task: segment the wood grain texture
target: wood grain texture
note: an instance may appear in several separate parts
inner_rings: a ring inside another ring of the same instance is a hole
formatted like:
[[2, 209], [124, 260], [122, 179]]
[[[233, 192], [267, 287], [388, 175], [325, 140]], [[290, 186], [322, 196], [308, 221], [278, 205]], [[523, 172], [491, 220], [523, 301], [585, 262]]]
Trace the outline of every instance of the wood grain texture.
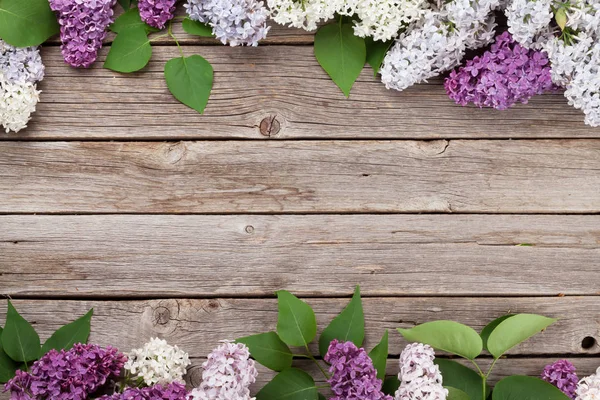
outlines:
[[[94, 307], [90, 342], [106, 345], [111, 344], [125, 350], [140, 346], [151, 337], [160, 336], [184, 349], [193, 357], [203, 358], [223, 339], [232, 339], [276, 329], [277, 305], [275, 299], [172, 299], [133, 301], [83, 301], [15, 300], [14, 305], [25, 318], [33, 323], [43, 338], [47, 338], [55, 329]], [[406, 328], [433, 320], [450, 319], [467, 324], [479, 331], [490, 321], [506, 313], [532, 312], [558, 318], [558, 322], [534, 338], [521, 344], [509, 351], [508, 355], [600, 355], [600, 346], [596, 345], [589, 349], [582, 348], [582, 340], [586, 337], [600, 338], [600, 323], [596, 311], [600, 305], [600, 297], [474, 298], [455, 297], [442, 299], [428, 297], [414, 298], [363, 298], [366, 326], [365, 348], [370, 349], [378, 343], [385, 329], [390, 329], [389, 356], [397, 356], [407, 343], [394, 329], [401, 327]], [[319, 329], [323, 329], [346, 305], [350, 298], [338, 298], [318, 299], [306, 299], [315, 310]], [[0, 301], [0, 320], [5, 320], [6, 302]], [[318, 355], [317, 346], [313, 344], [310, 351]]]
[[440, 141], [286, 141], [166, 142], [0, 142], [0, 166], [4, 174], [0, 184], [0, 212], [9, 213], [248, 213], [395, 212], [530, 213], [600, 213], [600, 144], [599, 140]]
[[254, 215], [220, 216], [111, 215], [101, 216], [14, 216], [0, 216], [0, 293], [13, 296], [135, 297], [200, 296], [271, 296], [277, 289], [286, 288], [300, 295], [316, 296], [351, 295], [355, 284], [360, 283], [364, 295], [518, 295], [597, 294], [600, 283], [600, 216], [428, 215], [328, 215], [270, 216]]
[[[201, 54], [213, 64], [215, 71], [214, 89], [205, 114], [201, 115], [177, 102], [168, 91], [164, 81], [163, 70], [166, 60], [179, 55], [175, 46], [156, 46], [152, 62], [142, 71], [128, 76], [101, 68], [108, 48], [103, 48], [98, 62], [90, 70], [76, 70], [64, 65], [58, 46], [43, 49], [43, 57], [47, 67], [47, 78], [39, 85], [42, 90], [41, 102], [29, 128], [17, 134], [0, 135], [0, 140], [31, 139], [115, 139], [124, 140], [148, 138], [173, 140], [186, 138], [305, 139], [363, 138], [368, 139], [510, 138], [600, 138], [600, 129], [585, 127], [581, 113], [569, 106], [561, 93], [536, 96], [526, 105], [519, 105], [506, 112], [455, 105], [447, 96], [439, 79], [413, 87], [401, 93], [389, 90], [366, 68], [347, 99], [316, 62], [312, 46], [266, 46], [255, 48], [234, 48], [223, 46], [184, 46], [186, 55]], [[271, 120], [275, 121], [275, 129], [266, 129], [264, 124]]]

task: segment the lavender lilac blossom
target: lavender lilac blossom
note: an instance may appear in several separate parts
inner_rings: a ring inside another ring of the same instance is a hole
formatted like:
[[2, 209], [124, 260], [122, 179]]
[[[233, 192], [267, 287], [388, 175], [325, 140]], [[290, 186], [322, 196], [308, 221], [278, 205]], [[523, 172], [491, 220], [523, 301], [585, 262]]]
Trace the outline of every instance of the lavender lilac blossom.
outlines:
[[163, 386], [159, 384], [154, 386], [141, 388], [127, 388], [121, 393], [100, 397], [98, 400], [188, 400], [188, 393], [184, 385], [180, 383], [172, 383]]
[[576, 370], [575, 366], [567, 360], [559, 360], [545, 367], [541, 376], [543, 380], [550, 383], [559, 389], [569, 397], [574, 400], [576, 396], [575, 392], [577, 388], [578, 378], [575, 372]]
[[267, 27], [267, 21], [269, 13], [263, 3], [255, 0], [189, 0], [185, 6], [190, 19], [207, 24], [213, 29], [213, 34], [224, 44], [230, 44], [231, 46], [246, 45], [257, 46], [259, 41], [266, 37], [270, 27]]
[[434, 362], [435, 356], [434, 351], [430, 346], [418, 343], [414, 343], [407, 346], [401, 354], [399, 362], [400, 366], [400, 372], [398, 376], [401, 384], [395, 395], [395, 400], [446, 400], [449, 391], [442, 386], [442, 376], [437, 365]]
[[102, 42], [106, 36], [106, 29], [113, 21], [113, 9], [117, 0], [49, 0], [51, 9], [57, 13], [60, 26], [61, 46], [62, 54], [65, 62], [74, 67], [89, 68], [97, 58], [98, 51], [102, 46]]
[[547, 55], [543, 52], [525, 48], [516, 42], [508, 32], [503, 32], [496, 40], [490, 51], [486, 51], [483, 56], [470, 59], [465, 66], [451, 72], [450, 76], [445, 81], [445, 87], [449, 97], [462, 106], [472, 103], [480, 107], [493, 107], [503, 111], [518, 102], [525, 103], [533, 96], [555, 89], [551, 77], [551, 72]]
[[146, 23], [154, 28], [163, 29], [166, 25], [167, 22], [174, 18], [175, 6], [176, 0], [139, 0], [138, 5], [141, 19]]
[[39, 51], [36, 47], [18, 48], [12, 46], [0, 39], [0, 68], [6, 80], [12, 83], [23, 82], [28, 82], [34, 84], [42, 80], [44, 76], [45, 69]]
[[5, 385], [5, 391], [10, 391], [12, 400], [86, 400], [90, 394], [95, 392], [112, 380], [118, 378], [127, 357], [111, 347], [103, 348], [97, 345], [75, 344], [72, 349], [57, 351], [53, 349], [33, 364], [29, 372], [17, 371], [17, 375]]
[[331, 364], [329, 371], [332, 375], [328, 382], [331, 386], [334, 396], [329, 400], [392, 400], [392, 396], [386, 395], [382, 392], [382, 381], [377, 378], [377, 372], [373, 365], [372, 361], [363, 348], [358, 348], [351, 342], [340, 342], [334, 339], [330, 344], [324, 359]]

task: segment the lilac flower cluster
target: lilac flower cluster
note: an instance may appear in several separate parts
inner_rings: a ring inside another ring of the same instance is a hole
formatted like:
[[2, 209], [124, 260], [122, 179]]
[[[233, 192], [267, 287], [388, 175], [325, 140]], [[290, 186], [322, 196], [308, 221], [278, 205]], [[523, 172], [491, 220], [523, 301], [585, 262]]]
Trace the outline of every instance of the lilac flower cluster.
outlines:
[[462, 106], [472, 103], [480, 107], [493, 107], [500, 110], [506, 109], [518, 102], [525, 103], [533, 96], [555, 88], [552, 82], [550, 68], [547, 55], [543, 52], [526, 48], [515, 42], [507, 31], [497, 37], [494, 45], [480, 57], [475, 57], [457, 71], [452, 71], [450, 75], [445, 81], [445, 87], [449, 97]]
[[3, 74], [6, 80], [12, 83], [21, 82], [26, 82], [34, 84], [42, 80], [44, 76], [45, 69], [39, 51], [36, 47], [18, 48], [12, 46], [0, 39], [0, 70]]
[[386, 395], [382, 392], [382, 381], [377, 378], [377, 373], [371, 360], [363, 348], [358, 348], [351, 342], [340, 342], [334, 339], [330, 344], [324, 359], [331, 364], [330, 371], [332, 375], [328, 382], [331, 386], [334, 396], [329, 400], [393, 400], [392, 396]]
[[184, 385], [180, 383], [171, 383], [163, 386], [159, 384], [151, 387], [139, 388], [127, 388], [124, 392], [111, 395], [105, 395], [97, 400], [188, 400], [188, 393]]
[[176, 0], [139, 0], [138, 5], [141, 19], [150, 26], [160, 29], [164, 28], [167, 22], [174, 18], [175, 6]]
[[443, 387], [443, 379], [438, 366], [434, 364], [435, 356], [434, 350], [430, 346], [419, 343], [412, 343], [407, 346], [401, 354], [399, 362], [400, 366], [400, 372], [397, 376], [401, 382], [399, 389], [395, 392], [395, 400], [445, 400], [448, 395], [448, 390]]
[[576, 395], [575, 393], [577, 388], [578, 378], [575, 372], [576, 370], [575, 366], [567, 360], [559, 360], [551, 364], [546, 366], [543, 371], [541, 378], [555, 386], [572, 399], [575, 399]]
[[213, 34], [224, 44], [230, 44], [231, 46], [244, 45], [248, 45], [257, 46], [258, 42], [266, 37], [270, 27], [267, 27], [267, 21], [269, 13], [263, 2], [252, 0], [189, 0], [185, 6], [190, 19], [207, 24], [213, 29]]
[[17, 371], [17, 375], [6, 384], [5, 391], [11, 391], [11, 400], [86, 400], [88, 396], [112, 380], [118, 378], [126, 360], [125, 356], [112, 347], [103, 348], [96, 345], [77, 344], [67, 351], [63, 350], [59, 351], [52, 350], [32, 365], [30, 372]]
[[53, 11], [57, 12], [60, 26], [62, 44], [61, 48], [64, 61], [74, 67], [88, 68], [96, 60], [99, 50], [106, 35], [106, 29], [113, 21], [113, 9], [117, 0], [49, 0], [50, 6]]

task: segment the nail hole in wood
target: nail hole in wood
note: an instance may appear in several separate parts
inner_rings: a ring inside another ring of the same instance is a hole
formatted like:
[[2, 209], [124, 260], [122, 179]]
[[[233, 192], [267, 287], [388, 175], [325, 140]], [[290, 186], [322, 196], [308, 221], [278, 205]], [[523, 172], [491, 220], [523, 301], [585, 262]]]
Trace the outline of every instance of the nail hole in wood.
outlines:
[[596, 346], [597, 342], [595, 338], [590, 336], [583, 338], [581, 345], [583, 349], [587, 350], [591, 349]]

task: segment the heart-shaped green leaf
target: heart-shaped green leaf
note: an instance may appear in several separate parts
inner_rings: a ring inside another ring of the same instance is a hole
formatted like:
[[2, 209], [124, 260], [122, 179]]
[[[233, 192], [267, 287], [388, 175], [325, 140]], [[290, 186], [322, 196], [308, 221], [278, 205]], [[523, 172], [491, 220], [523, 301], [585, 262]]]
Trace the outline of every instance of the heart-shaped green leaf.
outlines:
[[442, 320], [422, 324], [410, 329], [404, 329], [398, 328], [398, 330], [404, 337], [408, 341], [428, 344], [437, 349], [461, 356], [471, 360], [477, 357], [482, 351], [482, 340], [477, 332], [465, 325], [452, 321], [446, 321]]
[[386, 330], [380, 342], [373, 348], [369, 354], [374, 366], [377, 371], [377, 378], [383, 380], [385, 379], [387, 359], [388, 355], [388, 331]]
[[385, 379], [382, 386], [382, 392], [387, 395], [394, 396], [396, 391], [397, 391], [401, 383], [397, 377], [398, 376], [392, 376], [385, 378]]
[[[438, 365], [443, 378], [443, 384], [460, 390], [466, 393], [471, 399], [478, 400], [482, 399], [483, 382], [481, 376], [471, 369], [463, 365], [451, 360], [437, 358], [434, 362]], [[486, 399], [489, 394], [490, 389], [486, 384]]]
[[148, 25], [141, 20], [138, 7], [129, 9], [122, 14], [116, 19], [114, 23], [109, 26], [109, 28], [112, 32], [119, 33], [129, 28], [134, 27], [143, 27], [147, 33], [159, 31], [157, 29]]
[[448, 391], [448, 395], [446, 399], [447, 400], [470, 400], [470, 397], [463, 391], [459, 389], [452, 387], [448, 386], [444, 386]]
[[366, 49], [367, 51], [366, 62], [372, 67], [375, 77], [377, 76], [386, 54], [393, 43], [393, 40], [387, 41], [375, 41], [370, 37], [365, 38]]
[[213, 32], [212, 28], [208, 25], [197, 21], [192, 20], [188, 18], [185, 18], [182, 23], [182, 26], [185, 32], [189, 34], [204, 37], [213, 37]]
[[357, 286], [350, 302], [339, 315], [335, 317], [327, 327], [323, 331], [319, 340], [319, 348], [320, 354], [324, 357], [332, 340], [337, 339], [340, 341], [352, 341], [357, 347], [361, 347], [365, 336], [365, 326], [364, 315], [360, 293], [360, 288]]
[[513, 316], [515, 314], [507, 314], [496, 319], [487, 324], [482, 330], [480, 334], [483, 344], [483, 349], [488, 350], [487, 345], [488, 340], [490, 335], [497, 326], [506, 319]]
[[59, 26], [56, 16], [49, 6], [48, 0], [0, 0], [0, 38], [12, 45], [18, 47], [23, 47], [36, 46], [41, 44], [49, 38], [59, 32]]
[[291, 367], [293, 358], [293, 355], [289, 348], [279, 337], [275, 332], [269, 332], [245, 337], [236, 340], [237, 342], [245, 344], [249, 349], [252, 356], [256, 361], [270, 369], [278, 371]]
[[556, 321], [556, 319], [548, 318], [543, 316], [532, 314], [516, 314], [500, 322], [491, 333], [487, 341], [488, 351], [497, 359], [506, 352], [520, 343], [543, 330]]
[[313, 378], [304, 371], [294, 368], [290, 368], [284, 370], [277, 375], [256, 394], [256, 400], [318, 400], [318, 393]]
[[152, 55], [152, 48], [150, 44], [145, 27], [141, 25], [133, 25], [121, 30], [113, 42], [104, 64], [104, 68], [123, 73], [130, 73], [144, 68], [148, 63]]
[[282, 290], [277, 292], [278, 302], [278, 313], [277, 332], [280, 338], [287, 344], [291, 346], [301, 346], [305, 347], [315, 338], [317, 329], [316, 318], [313, 309], [306, 303], [287, 291]]
[[508, 376], [495, 385], [491, 400], [569, 400], [568, 396], [551, 384], [537, 378], [525, 376]]
[[165, 78], [169, 89], [177, 100], [202, 114], [206, 106], [212, 89], [213, 81], [213, 69], [209, 62], [197, 54], [186, 58], [182, 57], [172, 59], [165, 64]]
[[60, 328], [46, 341], [42, 347], [42, 355], [53, 349], [59, 350], [63, 349], [68, 350], [76, 343], [86, 343], [90, 334], [91, 326], [91, 320], [93, 313], [93, 308], [88, 313], [71, 323]]
[[8, 301], [8, 306], [5, 326], [1, 336], [2, 346], [7, 355], [13, 360], [19, 362], [27, 362], [35, 360], [39, 358], [41, 349], [40, 344], [40, 339], [32, 325], [23, 318], [16, 310], [10, 301]]
[[320, 28], [315, 36], [314, 43], [314, 52], [318, 62], [331, 78], [348, 98], [351, 88], [363, 69], [366, 61], [366, 48], [364, 39], [354, 35], [354, 30], [352, 24], [348, 23], [331, 23]]

